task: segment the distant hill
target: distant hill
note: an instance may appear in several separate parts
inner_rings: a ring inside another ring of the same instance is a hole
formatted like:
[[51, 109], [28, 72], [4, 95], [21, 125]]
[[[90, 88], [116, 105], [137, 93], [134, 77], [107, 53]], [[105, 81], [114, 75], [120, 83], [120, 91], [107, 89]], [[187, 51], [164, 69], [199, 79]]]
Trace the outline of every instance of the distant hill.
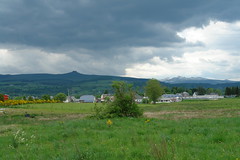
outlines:
[[221, 80], [214, 79], [210, 79], [199, 77], [190, 77], [190, 78], [178, 76], [178, 77], [164, 79], [160, 81], [166, 85], [166, 86], [171, 87], [176, 87], [193, 88], [203, 87], [206, 88], [212, 88], [224, 90], [227, 87], [240, 86], [240, 82], [239, 81]]
[[210, 79], [199, 77], [190, 77], [190, 78], [178, 76], [179, 77], [169, 78], [161, 80], [163, 82], [173, 84], [182, 84], [191, 83], [195, 84], [193, 83], [210, 84], [217, 84], [232, 83], [237, 83], [234, 81], [226, 80], [222, 80]]
[[[125, 81], [134, 85], [135, 88], [141, 92], [143, 92], [145, 84], [148, 79], [132, 78], [128, 77], [110, 76], [104, 75], [90, 75], [82, 74], [74, 71], [69, 73], [63, 74], [30, 74], [8, 75], [0, 75], [0, 93], [7, 94], [11, 96], [30, 96], [28, 95], [36, 96], [40, 96], [44, 94], [54, 95], [60, 92], [67, 94], [69, 89], [71, 95], [75, 95], [79, 96], [85, 94], [91, 94], [98, 95], [102, 94], [106, 90], [113, 92], [111, 87], [112, 81]], [[230, 86], [240, 86], [240, 82], [236, 82], [225, 80], [214, 80], [202, 78], [190, 78], [179, 77], [161, 81], [161, 85], [169, 87], [175, 87], [196, 88], [200, 86], [207, 88], [214, 88], [223, 89]]]
[[125, 77], [112, 76], [96, 75], [90, 75], [82, 74], [75, 71], [69, 73], [63, 74], [30, 74], [8, 75], [0, 75], [0, 93], [8, 94], [11, 96], [15, 96], [30, 95], [39, 96], [45, 94], [55, 95], [60, 92], [67, 93], [69, 89], [71, 94], [75, 95], [90, 94], [102, 94], [106, 90], [111, 91], [111, 87], [112, 81], [125, 81], [139, 87], [139, 88], [143, 88], [143, 87], [148, 79], [141, 79]]

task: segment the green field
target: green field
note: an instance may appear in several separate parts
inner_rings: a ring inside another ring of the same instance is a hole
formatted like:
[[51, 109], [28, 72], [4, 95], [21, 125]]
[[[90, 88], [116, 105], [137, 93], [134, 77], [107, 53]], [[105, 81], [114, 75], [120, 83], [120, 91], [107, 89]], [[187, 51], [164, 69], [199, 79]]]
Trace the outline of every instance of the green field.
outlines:
[[[162, 160], [235, 160], [240, 159], [240, 99], [226, 99], [214, 101], [185, 101], [177, 103], [149, 105], [139, 105], [144, 111], [144, 117], [140, 118], [119, 118], [111, 119], [113, 123], [110, 127], [106, 123], [108, 119], [100, 120], [89, 118], [93, 111], [94, 104], [82, 104], [78, 103], [62, 104], [31, 104], [0, 109], [0, 160], [18, 159], [29, 160], [35, 159], [72, 160], [84, 159], [99, 160], [116, 160], [120, 159], [133, 160], [153, 160], [155, 159]], [[24, 114], [30, 114], [32, 117], [25, 117]]]

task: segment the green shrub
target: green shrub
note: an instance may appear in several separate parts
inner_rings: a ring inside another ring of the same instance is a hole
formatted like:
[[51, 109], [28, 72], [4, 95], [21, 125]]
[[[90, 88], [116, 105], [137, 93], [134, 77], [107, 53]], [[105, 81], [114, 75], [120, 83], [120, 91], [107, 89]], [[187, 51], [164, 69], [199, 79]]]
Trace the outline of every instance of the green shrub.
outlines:
[[106, 106], [99, 107], [95, 106], [94, 109], [95, 113], [95, 117], [99, 118], [103, 118], [122, 117], [138, 117], [143, 115], [143, 112], [138, 106], [135, 102], [134, 96], [135, 94], [132, 89], [132, 85], [126, 83], [121, 81], [114, 81], [112, 85], [113, 88], [115, 92], [114, 97], [114, 101], [110, 103], [106, 104]]
[[4, 95], [2, 94], [0, 94], [0, 101], [4, 101]]
[[114, 102], [109, 104], [106, 108], [106, 111], [109, 115], [113, 115], [110, 117], [138, 117], [142, 115], [143, 113], [135, 102], [132, 101], [132, 97], [128, 95], [127, 95], [119, 99], [114, 100]]

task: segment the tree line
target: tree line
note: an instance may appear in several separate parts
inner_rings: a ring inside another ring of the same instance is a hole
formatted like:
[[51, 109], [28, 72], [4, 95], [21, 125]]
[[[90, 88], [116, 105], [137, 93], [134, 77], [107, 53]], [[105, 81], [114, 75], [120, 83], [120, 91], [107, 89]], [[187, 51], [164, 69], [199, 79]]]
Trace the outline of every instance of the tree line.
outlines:
[[228, 96], [234, 95], [238, 97], [240, 96], [240, 89], [237, 85], [237, 87], [226, 87], [225, 91], [225, 95]]
[[[20, 96], [12, 98], [15, 100], [26, 100], [31, 101], [39, 99], [44, 100], [50, 100], [54, 99], [52, 100], [57, 100], [62, 102], [66, 100], [67, 95], [64, 93], [58, 93], [54, 96], [50, 96], [49, 94], [45, 94], [43, 95], [39, 98], [40, 97], [26, 96]], [[1, 99], [1, 94], [0, 96], [0, 101]]]
[[235, 96], [240, 97], [240, 87], [236, 86], [232, 86], [234, 87], [226, 87], [224, 90], [212, 88], [206, 88], [202, 87], [194, 88], [190, 88], [190, 89], [182, 87], [174, 87], [170, 88], [166, 87], [164, 89], [164, 93], [169, 94], [174, 94], [186, 92], [190, 94], [191, 95], [193, 95], [196, 91], [198, 94], [199, 95], [211, 94], [214, 93], [220, 95], [224, 95], [228, 96], [235, 95]]

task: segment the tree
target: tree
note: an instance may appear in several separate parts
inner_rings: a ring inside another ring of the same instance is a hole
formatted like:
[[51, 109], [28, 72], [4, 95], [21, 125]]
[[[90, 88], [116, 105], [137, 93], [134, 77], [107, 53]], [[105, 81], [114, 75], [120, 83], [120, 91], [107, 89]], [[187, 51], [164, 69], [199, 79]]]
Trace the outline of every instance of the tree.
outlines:
[[205, 95], [206, 93], [206, 89], [200, 86], [200, 87], [197, 88], [198, 95]]
[[186, 92], [190, 94], [188, 95], [193, 95], [192, 90], [191, 89], [187, 89]]
[[210, 94], [215, 93], [213, 88], [208, 88], [206, 91], [207, 94]]
[[176, 89], [177, 93], [181, 93], [187, 90], [183, 87], [177, 87], [177, 91]]
[[230, 87], [226, 87], [225, 90], [225, 95], [229, 96], [230, 94], [231, 96], [231, 88]]
[[4, 95], [2, 94], [0, 94], [0, 101], [4, 101]]
[[32, 96], [29, 96], [28, 99], [28, 101], [33, 101], [34, 100]]
[[236, 87], [231, 87], [231, 95], [236, 95]]
[[191, 95], [193, 95], [196, 91], [197, 93], [197, 88], [192, 88], [190, 89], [191, 91]]
[[171, 89], [171, 93], [176, 94], [177, 92], [177, 87], [172, 87]]
[[164, 88], [164, 93], [170, 94], [171, 92], [171, 90], [167, 87]]
[[219, 89], [216, 89], [213, 91], [219, 95], [222, 95], [222, 91]]
[[67, 96], [65, 95], [67, 94], [61, 93], [57, 93], [59, 94], [55, 95], [54, 99], [62, 102], [65, 101]]
[[106, 90], [105, 89], [104, 94], [108, 94], [109, 92], [110, 91]]
[[24, 98], [20, 96], [16, 96], [18, 97], [14, 97], [14, 100], [22, 100]]
[[158, 98], [164, 93], [164, 89], [163, 88], [160, 84], [158, 80], [154, 79], [151, 79], [147, 81], [147, 84], [145, 88], [146, 95], [149, 97], [150, 101], [151, 101], [155, 104]]
[[239, 87], [237, 85], [236, 92], [237, 97], [239, 97], [240, 93], [239, 91]]
[[114, 81], [112, 85], [112, 87], [114, 91], [114, 101], [111, 103], [109, 103], [101, 116], [102, 117], [107, 117], [105, 118], [114, 117], [138, 117], [142, 115], [143, 113], [142, 111], [135, 102], [135, 93], [132, 88], [132, 84], [128, 84], [122, 81]]
[[42, 96], [42, 99], [45, 100], [51, 100], [51, 99], [50, 95], [46, 94]]

